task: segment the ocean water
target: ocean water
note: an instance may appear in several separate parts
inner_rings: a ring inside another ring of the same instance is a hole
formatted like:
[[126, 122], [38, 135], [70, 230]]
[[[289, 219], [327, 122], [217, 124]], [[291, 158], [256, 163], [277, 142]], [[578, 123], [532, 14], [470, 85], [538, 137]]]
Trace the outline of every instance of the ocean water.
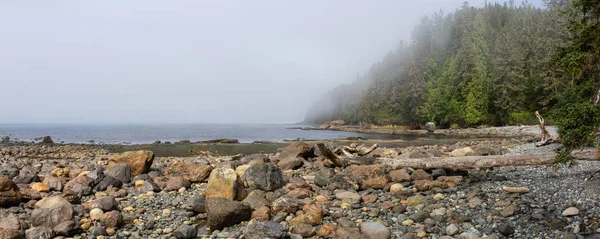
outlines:
[[370, 138], [371, 135], [350, 132], [290, 129], [296, 127], [308, 127], [304, 125], [250, 125], [218, 124], [151, 124], [143, 125], [47, 125], [25, 124], [0, 124], [0, 136], [9, 136], [12, 140], [31, 141], [42, 136], [49, 135], [55, 142], [76, 143], [86, 143], [92, 140], [96, 143], [115, 144], [119, 143], [136, 144], [143, 144], [152, 143], [158, 140], [165, 142], [177, 142], [181, 140], [199, 141], [223, 138], [230, 138], [237, 139], [241, 142], [246, 143], [257, 141], [271, 141], [280, 142], [285, 140], [306, 139], [316, 139], [320, 140], [333, 139], [340, 139], [350, 137], [359, 137]]

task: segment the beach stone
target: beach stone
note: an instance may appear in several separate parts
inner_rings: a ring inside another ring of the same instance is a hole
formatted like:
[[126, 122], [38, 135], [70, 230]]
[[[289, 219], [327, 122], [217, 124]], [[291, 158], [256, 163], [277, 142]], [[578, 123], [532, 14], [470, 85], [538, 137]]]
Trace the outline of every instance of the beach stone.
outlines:
[[395, 183], [391, 185], [390, 188], [390, 192], [396, 192], [404, 189], [404, 186], [403, 185], [398, 183]]
[[336, 228], [335, 225], [330, 223], [325, 223], [327, 224], [323, 224], [317, 233], [317, 236], [324, 238], [331, 238], [335, 237], [335, 232]]
[[270, 163], [265, 163], [261, 160], [257, 160], [252, 162], [250, 167], [244, 172], [243, 180], [245, 187], [253, 189], [258, 189], [266, 191], [273, 191], [282, 187], [285, 185], [281, 169], [274, 165]]
[[513, 234], [515, 231], [513, 227], [508, 224], [503, 224], [499, 227], [498, 228], [498, 232], [505, 236], [509, 236]]
[[204, 197], [198, 194], [195, 194], [187, 200], [186, 205], [188, 209], [196, 213], [205, 213], [206, 211], [206, 201]]
[[431, 180], [418, 180], [416, 181], [415, 182], [415, 187], [417, 190], [418, 191], [426, 191], [431, 189], [435, 187], [444, 189], [449, 187], [448, 184], [443, 182]]
[[466, 147], [464, 148], [456, 149], [451, 152], [450, 154], [452, 157], [456, 157], [469, 156], [475, 155], [475, 151], [470, 147]]
[[27, 230], [26, 229], [26, 234], [25, 238], [28, 239], [50, 239], [55, 237], [55, 233], [54, 232], [51, 228], [43, 226], [37, 226], [39, 227], [34, 227]]
[[26, 226], [26, 224], [18, 219], [14, 214], [9, 214], [1, 220], [0, 221], [0, 238], [5, 239], [20, 239], [24, 238], [25, 234], [24, 230]]
[[10, 142], [10, 137], [8, 136], [3, 136], [1, 141], [0, 142], [3, 144], [9, 144]]
[[425, 125], [425, 129], [430, 133], [433, 133], [435, 130], [435, 123], [431, 122], [427, 122]]
[[62, 191], [64, 186], [66, 182], [63, 178], [58, 177], [54, 176], [48, 176], [50, 177], [46, 177], [42, 182], [44, 184], [48, 186], [49, 190], [51, 190]]
[[318, 186], [320, 187], [324, 187], [328, 185], [330, 183], [330, 179], [334, 176], [335, 176], [335, 172], [333, 169], [329, 168], [323, 168], [321, 169], [315, 173], [314, 183]]
[[89, 231], [91, 232], [89, 232], [92, 237], [98, 238], [100, 236], [107, 236], [109, 235], [107, 231], [104, 227], [96, 226], [97, 227], [92, 227]]
[[12, 179], [18, 176], [20, 172], [20, 171], [16, 166], [12, 165], [3, 165], [1, 166], [0, 167], [0, 177], [5, 177], [11, 179]]
[[131, 166], [125, 163], [116, 163], [113, 165], [104, 173], [108, 176], [115, 178], [119, 180], [123, 183], [130, 183], [132, 178], [132, 171]]
[[391, 171], [388, 175], [388, 177], [390, 180], [390, 181], [399, 183], [401, 182], [405, 182], [412, 181], [411, 175], [404, 169], [399, 169], [401, 170], [395, 170]]
[[391, 233], [387, 227], [386, 227], [382, 224], [378, 222], [365, 222], [363, 223], [362, 223], [360, 228], [362, 233], [366, 238], [371, 239], [388, 239], [391, 237]]
[[207, 179], [214, 168], [213, 166], [205, 164], [185, 163], [175, 163], [166, 169], [165, 174], [171, 176], [179, 176], [193, 183], [199, 183], [204, 181]]
[[511, 205], [506, 207], [498, 213], [503, 217], [509, 217], [515, 214], [515, 212], [517, 209], [516, 207]]
[[197, 237], [198, 231], [196, 227], [184, 224], [178, 228], [178, 229], [173, 232], [173, 236], [178, 239], [192, 239]]
[[419, 180], [433, 180], [433, 176], [425, 171], [421, 169], [417, 169], [412, 173], [411, 178], [416, 181]]
[[362, 180], [366, 180], [378, 177], [385, 176], [385, 166], [381, 164], [378, 164], [374, 165], [351, 165], [344, 169], [344, 174], [346, 174], [354, 176]]
[[361, 185], [360, 186], [361, 189], [370, 189], [368, 188], [375, 189], [384, 189], [388, 182], [388, 180], [386, 176], [380, 176], [378, 177], [370, 178], [363, 181]]
[[160, 186], [157, 185], [154, 181], [150, 179], [151, 180], [140, 180], [143, 181], [139, 187], [136, 184], [136, 188], [138, 191], [146, 193], [147, 192], [160, 192], [161, 190]]
[[122, 153], [110, 155], [108, 163], [109, 170], [114, 166], [121, 163], [125, 163], [129, 165], [133, 175], [138, 175], [148, 173], [152, 165], [155, 156], [152, 151], [144, 150], [138, 151], [130, 151]]
[[246, 198], [242, 201], [249, 204], [253, 210], [255, 210], [264, 206], [270, 206], [270, 201], [266, 200], [264, 192], [263, 192], [259, 190], [255, 190], [251, 192], [250, 192]]
[[234, 225], [246, 220], [250, 219], [252, 210], [249, 205], [241, 202], [230, 200], [223, 198], [207, 198], [206, 203], [206, 207], [208, 219], [208, 223], [211, 230], [220, 230], [228, 226]]
[[40, 180], [39, 176], [36, 174], [38, 173], [31, 170], [21, 170], [17, 176], [13, 178], [13, 181], [17, 184], [29, 184], [33, 182], [39, 182]]
[[71, 220], [74, 212], [73, 207], [68, 201], [63, 198], [59, 196], [53, 196], [42, 199], [35, 204], [35, 208], [31, 214], [31, 222], [34, 227], [41, 226], [45, 226], [51, 228], [53, 228], [63, 222]]
[[123, 184], [123, 182], [121, 180], [111, 176], [105, 176], [94, 188], [94, 190], [99, 191], [104, 191], [108, 189], [110, 187], [116, 188], [120, 188]]
[[80, 197], [83, 196], [90, 195], [92, 192], [93, 179], [90, 178], [84, 175], [80, 175], [66, 183], [63, 189], [63, 193], [67, 196], [71, 195]]
[[428, 150], [426, 150], [422, 149], [415, 152], [412, 152], [409, 156], [409, 158], [429, 158], [434, 157], [434, 154]]
[[303, 202], [295, 198], [287, 197], [288, 196], [284, 196], [277, 199], [272, 203], [272, 207], [271, 207], [274, 212], [281, 212], [294, 213], [300, 209], [301, 206], [302, 208]]
[[570, 207], [566, 209], [562, 212], [562, 216], [567, 217], [578, 215], [580, 212], [577, 208], [573, 207]]
[[253, 209], [251, 217], [253, 220], [260, 221], [266, 221], [270, 220], [271, 216], [271, 209], [267, 206], [262, 206], [262, 207], [254, 209]]
[[65, 236], [65, 237], [74, 235], [81, 231], [81, 229], [76, 222], [69, 220], [61, 223], [54, 227], [53, 230], [56, 234], [58, 236]]
[[244, 198], [243, 188], [241, 183], [237, 175], [233, 169], [229, 168], [217, 168], [211, 171], [208, 181], [208, 186], [206, 192], [206, 198], [223, 198], [231, 200], [242, 199]]
[[12, 206], [17, 205], [20, 203], [21, 199], [21, 194], [17, 185], [12, 181], [6, 177], [0, 177], [0, 207], [8, 207]]
[[278, 223], [274, 222], [259, 222], [248, 225], [243, 231], [244, 239], [263, 239], [267, 238], [272, 239], [285, 239], [289, 238], [289, 234], [284, 226]]
[[510, 193], [528, 193], [530, 191], [529, 188], [523, 187], [509, 187], [503, 186], [503, 190]]
[[297, 158], [289, 157], [288, 158], [284, 158], [279, 160], [278, 166], [283, 170], [292, 170], [300, 168], [303, 164], [304, 162], [301, 158]]
[[363, 239], [364, 237], [360, 232], [358, 228], [336, 227], [338, 228], [335, 231], [335, 235], [340, 239]]
[[98, 208], [104, 211], [109, 211], [117, 209], [118, 203], [113, 196], [108, 196], [89, 201], [83, 204], [83, 206], [87, 211], [91, 210], [95, 208]]
[[452, 223], [447, 226], [445, 230], [446, 234], [446, 235], [453, 236], [459, 233], [460, 231], [460, 229], [457, 224]]
[[187, 180], [182, 177], [171, 177], [173, 178], [169, 178], [166, 183], [166, 190], [169, 191], [176, 191], [180, 189], [181, 188], [186, 188], [186, 189], [191, 187], [191, 183]]
[[460, 234], [460, 238], [463, 239], [480, 239], [480, 236], [478, 234], [471, 232], [464, 232]]
[[89, 213], [91, 221], [92, 220], [96, 221], [100, 219], [104, 214], [104, 212], [103, 210], [98, 208], [93, 208]]
[[303, 223], [299, 223], [292, 228], [292, 233], [297, 234], [304, 238], [309, 237], [310, 237], [316, 233], [316, 229], [311, 225]]
[[120, 212], [115, 210], [104, 213], [100, 218], [100, 221], [104, 226], [112, 228], [118, 228], [122, 223], [122, 216]]
[[290, 223], [293, 227], [294, 226], [301, 223], [308, 224], [314, 226], [320, 225], [322, 222], [323, 215], [323, 211], [320, 206], [312, 205], [304, 205], [303, 210], [304, 214], [302, 214], [291, 220]]
[[349, 191], [343, 191], [341, 190], [335, 193], [335, 197], [339, 200], [350, 203], [351, 204], [359, 204], [361, 200], [361, 196], [358, 193]]
[[360, 185], [362, 184], [362, 180], [355, 176], [346, 174], [338, 174], [334, 176], [333, 176], [327, 186], [327, 189], [330, 190], [340, 189], [347, 190], [359, 190]]
[[314, 153], [315, 147], [308, 144], [304, 142], [293, 142], [284, 148], [280, 149], [279, 161], [278, 166], [283, 170], [287, 170], [300, 168], [303, 164], [303, 159], [311, 158], [316, 156]]

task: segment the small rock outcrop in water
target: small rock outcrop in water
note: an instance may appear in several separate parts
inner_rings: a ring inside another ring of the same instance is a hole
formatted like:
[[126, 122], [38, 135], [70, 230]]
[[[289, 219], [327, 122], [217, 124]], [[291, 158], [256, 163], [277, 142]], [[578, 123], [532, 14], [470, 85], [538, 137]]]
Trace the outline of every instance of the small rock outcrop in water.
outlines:
[[428, 122], [425, 124], [425, 128], [429, 133], [433, 133], [435, 130], [435, 124], [432, 122]]
[[9, 144], [10, 142], [10, 137], [8, 136], [3, 136], [1, 142], [3, 144]]
[[52, 144], [54, 143], [51, 137], [49, 136], [43, 136], [41, 139], [41, 143], [46, 144]]

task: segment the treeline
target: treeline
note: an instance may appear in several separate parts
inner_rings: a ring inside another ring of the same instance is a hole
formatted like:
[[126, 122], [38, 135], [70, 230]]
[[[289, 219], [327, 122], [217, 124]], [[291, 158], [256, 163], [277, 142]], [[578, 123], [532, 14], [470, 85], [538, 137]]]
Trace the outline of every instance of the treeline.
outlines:
[[412, 32], [412, 39], [407, 42], [401, 42], [397, 49], [391, 52], [380, 62], [373, 65], [368, 72], [359, 76], [353, 84], [345, 85], [332, 90], [307, 113], [306, 122], [319, 123], [340, 118], [348, 123], [398, 124], [419, 126], [429, 121], [448, 127], [452, 125], [467, 126], [483, 124], [496, 125], [536, 123], [533, 112], [538, 110], [547, 117], [554, 117], [562, 92], [560, 76], [552, 65], [558, 50], [569, 42], [569, 15], [562, 12], [570, 6], [569, 1], [549, 0], [543, 8], [528, 4], [515, 5], [512, 1], [508, 3], [489, 3], [482, 7], [471, 7], [466, 3], [454, 13], [446, 14], [439, 12], [422, 19]]

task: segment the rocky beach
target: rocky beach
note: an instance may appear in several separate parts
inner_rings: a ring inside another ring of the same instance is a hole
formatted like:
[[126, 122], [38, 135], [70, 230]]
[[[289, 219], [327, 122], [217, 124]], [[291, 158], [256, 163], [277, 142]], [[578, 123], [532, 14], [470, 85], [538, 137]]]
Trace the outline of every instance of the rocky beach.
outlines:
[[[378, 147], [370, 141], [300, 141], [283, 144], [275, 153], [262, 154], [254, 153], [219, 154], [212, 152], [196, 153], [192, 156], [156, 156], [153, 151], [91, 145], [55, 144], [48, 138], [39, 143], [20, 143], [5, 139], [0, 146], [0, 238], [12, 239], [75, 238], [228, 238], [374, 238], [600, 238], [599, 204], [600, 178], [587, 178], [600, 168], [595, 161], [579, 161], [569, 166], [515, 166], [484, 169], [426, 169], [400, 168], [389, 162], [407, 159], [433, 158], [441, 160], [454, 157], [498, 155], [522, 155], [554, 151], [558, 144], [535, 147], [535, 126], [506, 128], [472, 129], [478, 132], [504, 132], [497, 134], [511, 138], [464, 140], [457, 143], [402, 147]], [[218, 145], [227, 142], [213, 142]]]

